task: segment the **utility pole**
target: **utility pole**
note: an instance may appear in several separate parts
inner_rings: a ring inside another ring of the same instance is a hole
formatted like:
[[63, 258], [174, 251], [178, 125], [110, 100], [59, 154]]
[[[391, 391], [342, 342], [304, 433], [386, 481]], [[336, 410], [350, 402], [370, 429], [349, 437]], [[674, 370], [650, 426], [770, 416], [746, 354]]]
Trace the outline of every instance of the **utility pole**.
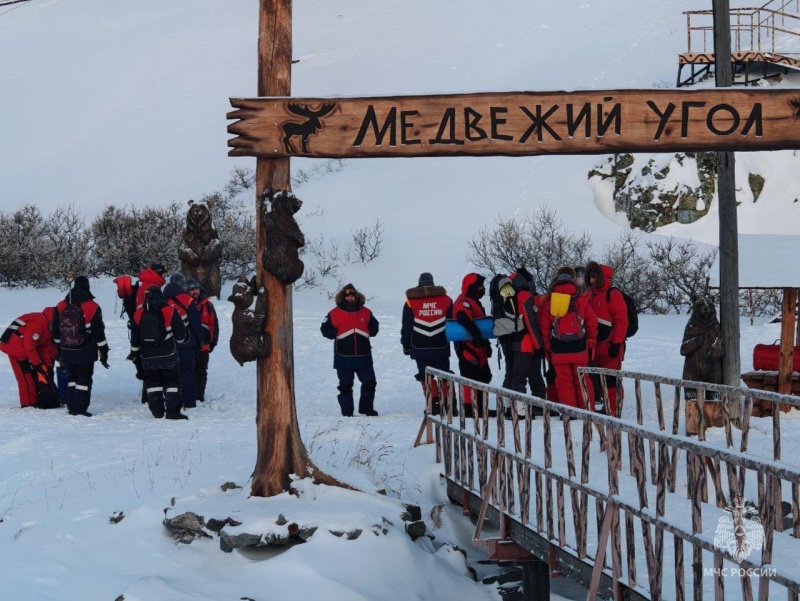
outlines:
[[[732, 386], [739, 386], [741, 370], [740, 346], [738, 250], [738, 228], [737, 207], [735, 195], [735, 156], [733, 151], [717, 152], [717, 186], [719, 207], [720, 299], [720, 321], [723, 340], [723, 383]], [[713, 0], [714, 49], [715, 59], [715, 87], [731, 87], [733, 83], [733, 73], [731, 56], [730, 0]]]

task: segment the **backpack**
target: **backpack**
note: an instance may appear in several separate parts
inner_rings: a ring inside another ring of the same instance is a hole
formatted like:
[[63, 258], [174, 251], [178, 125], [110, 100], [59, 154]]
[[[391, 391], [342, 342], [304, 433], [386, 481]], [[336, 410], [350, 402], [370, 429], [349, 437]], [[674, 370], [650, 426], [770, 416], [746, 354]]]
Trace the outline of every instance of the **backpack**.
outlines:
[[586, 335], [584, 324], [584, 320], [579, 317], [577, 311], [574, 307], [570, 307], [566, 314], [560, 317], [556, 317], [553, 323], [551, 334], [553, 339], [563, 342], [575, 342], [583, 339]]
[[628, 326], [625, 335], [626, 339], [634, 336], [638, 331], [639, 326], [638, 319], [638, 311], [636, 302], [634, 298], [619, 288], [612, 287], [607, 291], [606, 300], [609, 304], [611, 291], [615, 289], [621, 293], [626, 305], [628, 320]]
[[148, 308], [142, 313], [139, 324], [140, 339], [142, 346], [152, 347], [156, 347], [163, 343], [166, 337], [166, 330], [161, 310]]
[[86, 327], [84, 314], [80, 305], [76, 304], [67, 304], [60, 313], [59, 318], [59, 335], [61, 346], [68, 348], [79, 348], [86, 342]]
[[[506, 275], [498, 274], [493, 277], [489, 285], [490, 307], [491, 315], [493, 322], [493, 332], [495, 336], [500, 337], [522, 331], [525, 327], [524, 322], [519, 312], [516, 302], [516, 293], [510, 280]], [[508, 295], [509, 290], [513, 291]]]
[[123, 312], [127, 314], [130, 320], [134, 315], [136, 308], [136, 296], [140, 283], [134, 283], [131, 275], [123, 275], [114, 278], [113, 282], [116, 284], [117, 294], [118, 298], [122, 299]]

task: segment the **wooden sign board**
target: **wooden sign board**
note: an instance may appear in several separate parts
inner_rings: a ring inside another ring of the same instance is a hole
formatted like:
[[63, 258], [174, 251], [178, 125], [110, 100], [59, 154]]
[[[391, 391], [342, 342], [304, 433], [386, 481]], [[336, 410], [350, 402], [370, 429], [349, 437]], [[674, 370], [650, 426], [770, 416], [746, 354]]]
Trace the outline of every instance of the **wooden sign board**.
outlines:
[[530, 92], [360, 98], [277, 98], [231, 99], [234, 109], [227, 117], [236, 121], [228, 126], [230, 156], [286, 157], [293, 156], [336, 158], [450, 156], [513, 156], [555, 154], [604, 154], [618, 152], [665, 152], [711, 150], [750, 151], [800, 148], [800, 90], [727, 89], [701, 90], [626, 90], [570, 92]]

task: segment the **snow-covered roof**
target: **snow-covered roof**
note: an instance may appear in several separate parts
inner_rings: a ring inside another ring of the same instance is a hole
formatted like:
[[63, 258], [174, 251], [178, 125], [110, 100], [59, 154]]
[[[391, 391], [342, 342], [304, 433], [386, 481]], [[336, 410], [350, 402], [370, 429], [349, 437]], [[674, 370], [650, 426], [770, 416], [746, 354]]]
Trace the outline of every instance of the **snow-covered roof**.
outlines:
[[[739, 269], [739, 288], [775, 288], [800, 287], [800, 271], [797, 266], [800, 259], [800, 236], [786, 235], [751, 234], [739, 234], [738, 239]], [[719, 286], [719, 255], [711, 267], [710, 286], [714, 287]]]

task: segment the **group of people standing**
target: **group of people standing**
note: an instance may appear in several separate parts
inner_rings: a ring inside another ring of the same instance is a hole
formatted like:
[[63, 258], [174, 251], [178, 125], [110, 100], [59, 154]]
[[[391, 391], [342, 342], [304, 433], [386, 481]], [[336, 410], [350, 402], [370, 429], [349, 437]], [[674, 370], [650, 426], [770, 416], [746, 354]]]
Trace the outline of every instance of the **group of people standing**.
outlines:
[[[137, 378], [143, 381], [142, 398], [155, 418], [188, 419], [180, 410], [196, 407], [197, 401], [204, 401], [209, 357], [218, 342], [219, 330], [215, 308], [196, 279], [187, 280], [178, 272], [165, 282], [166, 267], [159, 263], [152, 263], [140, 272], [136, 284], [128, 275], [116, 279], [118, 295], [122, 300], [130, 331], [131, 350], [127, 358], [135, 364]], [[91, 416], [89, 410], [95, 362], [108, 369], [109, 350], [101, 307], [95, 302], [87, 276], [77, 276], [65, 297], [56, 306], [19, 316], [0, 337], [0, 350], [8, 355], [18, 385], [21, 407], [50, 408], [66, 404], [69, 415]], [[54, 383], [54, 366], [59, 363], [59, 388], [64, 388], [59, 396]]]
[[[628, 326], [628, 310], [622, 293], [613, 286], [613, 269], [593, 261], [584, 266], [559, 268], [545, 293], [537, 294], [529, 271], [521, 267], [501, 281], [503, 309], [513, 323], [512, 329], [498, 337], [498, 346], [505, 359], [503, 388], [532, 395], [574, 407], [586, 408], [577, 369], [586, 365], [621, 370]], [[417, 286], [408, 289], [403, 309], [400, 341], [405, 355], [416, 361], [418, 380], [426, 397], [432, 398], [432, 412], [438, 413], [450, 395], [450, 390], [439, 390], [435, 380], [427, 381], [424, 374], [427, 367], [450, 371], [451, 346], [446, 333], [447, 320], [456, 320], [469, 334], [468, 339], [454, 343], [460, 376], [484, 383], [492, 382], [492, 341], [481, 330], [477, 321], [489, 315], [482, 302], [486, 292], [486, 278], [478, 273], [469, 273], [462, 279], [461, 292], [453, 302], [443, 287], [435, 285], [433, 276], [428, 272], [420, 274]], [[373, 415], [376, 383], [369, 339], [378, 333], [378, 323], [371, 311], [364, 306], [364, 297], [349, 283], [336, 295], [336, 306], [327, 316], [321, 327], [322, 335], [334, 340], [334, 363], [339, 379], [339, 404], [343, 416], [353, 416], [353, 385], [355, 376], [362, 382], [358, 413]], [[593, 406], [587, 408], [617, 415], [621, 392], [614, 377], [608, 377], [604, 393], [598, 379], [587, 378], [584, 382]], [[491, 415], [484, 393], [467, 388], [463, 399], [467, 418], [484, 411]], [[518, 415], [525, 415], [527, 404], [520, 402], [514, 407]], [[510, 400], [502, 409], [511, 416]]]

